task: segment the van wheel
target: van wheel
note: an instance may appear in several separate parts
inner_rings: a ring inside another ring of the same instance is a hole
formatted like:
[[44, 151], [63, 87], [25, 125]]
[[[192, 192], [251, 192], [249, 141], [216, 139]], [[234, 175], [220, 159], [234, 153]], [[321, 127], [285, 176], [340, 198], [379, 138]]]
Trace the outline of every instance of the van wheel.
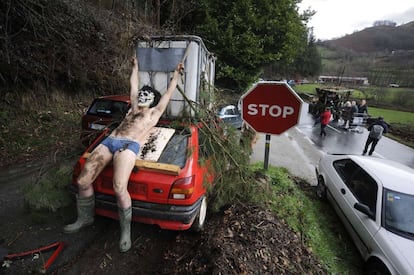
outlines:
[[195, 218], [191, 227], [191, 230], [195, 232], [201, 232], [204, 228], [205, 221], [207, 212], [207, 198], [204, 196], [203, 198], [197, 214]]
[[374, 260], [376, 261], [371, 261], [366, 264], [365, 269], [365, 274], [370, 275], [389, 275], [391, 274], [387, 267], [380, 261], [378, 260]]
[[318, 177], [318, 183], [316, 189], [316, 196], [321, 200], [326, 200], [327, 198], [327, 189], [325, 185], [324, 181], [322, 177]]

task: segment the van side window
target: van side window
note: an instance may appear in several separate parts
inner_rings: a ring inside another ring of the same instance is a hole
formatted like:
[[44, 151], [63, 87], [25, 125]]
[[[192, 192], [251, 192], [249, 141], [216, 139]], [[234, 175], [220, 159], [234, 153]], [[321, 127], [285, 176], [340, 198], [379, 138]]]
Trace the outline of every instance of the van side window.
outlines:
[[352, 160], [348, 159], [342, 159], [344, 160], [339, 160], [334, 162], [333, 165], [338, 174], [344, 182], [346, 184], [347, 184], [359, 168]]
[[375, 180], [359, 166], [354, 162], [350, 159], [345, 159], [343, 160], [335, 161], [333, 165], [336, 170], [346, 185], [354, 195], [357, 201], [368, 206], [375, 215], [376, 210], [377, 194], [378, 190], [378, 186]]

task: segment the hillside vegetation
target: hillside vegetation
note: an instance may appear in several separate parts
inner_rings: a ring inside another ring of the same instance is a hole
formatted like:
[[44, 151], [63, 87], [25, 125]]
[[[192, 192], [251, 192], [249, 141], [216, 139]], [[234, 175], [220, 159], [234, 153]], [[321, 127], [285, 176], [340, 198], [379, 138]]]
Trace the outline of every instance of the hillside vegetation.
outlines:
[[[185, 0], [167, 1], [55, 0], [0, 1], [0, 28], [3, 34], [0, 42], [0, 123], [2, 134], [0, 138], [1, 160], [8, 163], [20, 152], [44, 152], [48, 142], [66, 145], [69, 134], [79, 127], [79, 115], [96, 95], [120, 94], [128, 92], [129, 61], [138, 40], [147, 40], [152, 36], [192, 34], [202, 37], [208, 49], [216, 55], [216, 87], [233, 89], [240, 93], [256, 80], [265, 65], [276, 61], [293, 60], [305, 52], [307, 32], [304, 22], [307, 17], [297, 13], [296, 0], [286, 0], [275, 2], [265, 0], [247, 1], [219, 1], [211, 0], [189, 1]], [[63, 125], [59, 130], [68, 126], [63, 138], [49, 132], [57, 125]], [[69, 123], [64, 122], [69, 113], [72, 118]]]
[[132, 21], [122, 17], [122, 10], [114, 10], [110, 11], [99, 9], [85, 1], [59, 1], [30, 0], [26, 1], [0, 1], [0, 16], [5, 19], [0, 25], [4, 32], [4, 37], [1, 41], [0, 61], [2, 89], [2, 94], [19, 92], [40, 93], [44, 90], [55, 88], [73, 94], [85, 91], [101, 93], [108, 93], [124, 90], [126, 86], [123, 76], [128, 74], [129, 67], [123, 66], [125, 60], [130, 58], [132, 46], [135, 40], [142, 35], [150, 35], [153, 31], [147, 26], [143, 24], [127, 24]]
[[343, 76], [368, 77], [370, 84], [377, 86], [387, 86], [391, 83], [395, 83], [400, 85], [400, 87], [414, 87], [414, 21], [406, 24], [398, 26], [374, 26], [337, 39], [320, 42], [318, 44], [318, 49], [322, 57], [322, 74], [326, 75]]

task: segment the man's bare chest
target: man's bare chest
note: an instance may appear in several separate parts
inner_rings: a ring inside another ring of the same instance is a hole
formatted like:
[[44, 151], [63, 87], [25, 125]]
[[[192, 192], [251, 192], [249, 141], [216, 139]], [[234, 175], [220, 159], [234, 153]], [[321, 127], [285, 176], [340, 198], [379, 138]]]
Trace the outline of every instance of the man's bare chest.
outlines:
[[131, 131], [142, 130], [144, 130], [153, 126], [153, 122], [151, 118], [151, 114], [142, 112], [140, 113], [129, 113], [124, 119], [121, 123], [116, 130], [117, 130], [118, 133], [127, 133]]

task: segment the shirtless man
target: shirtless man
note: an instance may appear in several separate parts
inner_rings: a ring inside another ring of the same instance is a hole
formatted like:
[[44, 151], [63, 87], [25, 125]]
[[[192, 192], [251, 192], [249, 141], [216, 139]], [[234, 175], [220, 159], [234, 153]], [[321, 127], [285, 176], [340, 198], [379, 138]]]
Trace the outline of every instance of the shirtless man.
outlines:
[[130, 229], [132, 216], [131, 199], [127, 189], [128, 180], [131, 172], [135, 164], [136, 157], [140, 148], [146, 141], [150, 131], [158, 122], [165, 110], [178, 83], [178, 79], [184, 68], [182, 63], [178, 64], [174, 72], [174, 74], [166, 92], [161, 96], [159, 92], [147, 86], [139, 91], [138, 66], [138, 60], [134, 57], [132, 61], [133, 67], [130, 79], [130, 92], [131, 108], [122, 122], [106, 139], [93, 150], [86, 162], [84, 167], [77, 180], [79, 188], [79, 193], [77, 197], [77, 206], [78, 216], [75, 222], [64, 227], [64, 233], [73, 233], [84, 227], [93, 223], [94, 219], [94, 211], [95, 201], [93, 183], [96, 178], [101, 172], [107, 164], [113, 161], [114, 172], [113, 179], [113, 186], [117, 199], [119, 219], [121, 228], [120, 251], [125, 252], [131, 248]]

